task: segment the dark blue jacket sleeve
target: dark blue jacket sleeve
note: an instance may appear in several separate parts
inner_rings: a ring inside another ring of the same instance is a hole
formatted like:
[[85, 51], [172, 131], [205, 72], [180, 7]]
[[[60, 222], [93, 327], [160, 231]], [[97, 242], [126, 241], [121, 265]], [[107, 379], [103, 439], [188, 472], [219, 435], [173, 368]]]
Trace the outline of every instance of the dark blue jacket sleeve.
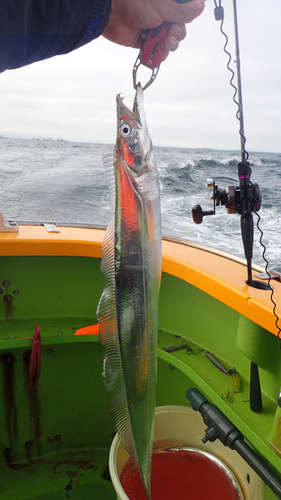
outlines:
[[111, 9], [111, 0], [0, 0], [0, 72], [21, 67], [57, 55], [68, 53], [100, 36], [108, 21]]

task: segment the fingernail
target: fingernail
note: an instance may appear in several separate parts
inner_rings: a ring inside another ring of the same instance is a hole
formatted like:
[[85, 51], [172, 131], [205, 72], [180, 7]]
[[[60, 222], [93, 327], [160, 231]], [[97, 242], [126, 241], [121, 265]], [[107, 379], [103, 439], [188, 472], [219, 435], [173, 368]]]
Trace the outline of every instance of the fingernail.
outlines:
[[170, 49], [168, 50], [173, 51], [174, 51], [178, 48], [179, 44], [178, 40], [175, 38], [173, 38], [170, 43], [169, 46], [170, 44]]

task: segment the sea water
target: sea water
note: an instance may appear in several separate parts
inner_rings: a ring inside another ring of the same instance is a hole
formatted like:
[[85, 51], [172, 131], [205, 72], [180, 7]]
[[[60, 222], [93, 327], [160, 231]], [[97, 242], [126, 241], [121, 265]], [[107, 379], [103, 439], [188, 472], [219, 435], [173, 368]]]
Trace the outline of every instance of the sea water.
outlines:
[[[113, 145], [89, 143], [80, 143], [50, 140], [28, 140], [0, 138], [0, 208], [6, 219], [21, 221], [60, 222], [97, 224], [106, 226], [110, 219], [109, 193], [102, 158], [104, 154], [113, 150]], [[207, 179], [213, 178], [220, 189], [224, 189], [230, 185], [238, 186], [237, 165], [240, 160], [240, 152], [230, 151], [161, 147], [155, 147], [161, 188], [162, 231], [164, 235], [182, 238], [211, 246], [244, 258], [244, 254], [240, 229], [240, 216], [236, 214], [229, 214], [223, 206], [216, 207], [216, 216], [205, 216], [203, 222], [200, 226], [193, 222], [191, 209], [194, 205], [200, 204], [203, 210], [212, 210], [211, 190], [207, 188]], [[266, 247], [265, 255], [269, 263], [269, 268], [281, 272], [281, 191], [279, 183], [281, 176], [281, 154], [250, 152], [249, 159], [252, 171], [251, 182], [259, 184], [262, 194], [262, 204], [259, 214], [261, 219], [259, 225], [263, 233], [263, 242]], [[258, 217], [254, 213], [255, 235], [253, 257], [254, 262], [264, 267], [260, 242], [261, 233], [256, 226]]]

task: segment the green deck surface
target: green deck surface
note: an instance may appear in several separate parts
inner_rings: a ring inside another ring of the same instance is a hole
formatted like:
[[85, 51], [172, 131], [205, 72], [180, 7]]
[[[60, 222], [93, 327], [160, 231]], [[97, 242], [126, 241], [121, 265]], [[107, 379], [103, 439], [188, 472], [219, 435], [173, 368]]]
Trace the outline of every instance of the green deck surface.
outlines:
[[65, 499], [82, 500], [94, 499], [99, 500], [110, 499], [115, 500], [116, 496], [110, 480], [108, 469], [108, 449], [95, 449], [90, 451], [76, 452], [61, 452], [43, 457], [37, 460], [33, 460], [0, 468], [1, 479], [0, 494], [1, 498], [16, 500], [22, 499], [59, 500]]
[[[74, 332], [79, 328], [96, 323], [96, 308], [104, 285], [99, 259], [68, 257], [0, 257], [0, 283], [2, 290], [0, 297], [0, 387], [2, 394], [0, 402], [0, 498], [6, 500], [107, 499], [115, 499], [115, 494], [108, 476], [108, 456], [114, 430], [112, 418], [108, 410], [108, 401], [102, 378], [102, 351], [96, 336], [73, 336]], [[190, 387], [196, 387], [232, 421], [266, 460], [281, 473], [281, 461], [270, 445], [269, 438], [273, 425], [276, 408], [276, 398], [280, 391], [281, 367], [279, 340], [274, 338], [272, 347], [263, 358], [267, 357], [268, 369], [260, 369], [263, 398], [263, 410], [259, 414], [251, 412], [249, 405], [249, 387], [250, 359], [236, 347], [239, 315], [233, 310], [180, 279], [163, 273], [159, 305], [159, 351], [157, 405], [187, 405], [186, 390]], [[42, 361], [41, 374], [37, 388], [31, 392], [28, 382], [28, 372], [33, 333], [36, 325], [40, 325], [42, 338]], [[203, 355], [198, 353], [199, 349], [210, 350], [227, 369], [234, 366], [240, 375], [242, 384], [240, 393], [234, 395], [232, 403], [222, 398], [234, 389], [231, 377], [221, 372]], [[160, 350], [165, 347], [182, 343], [188, 343], [193, 353], [183, 350], [170, 354]], [[268, 489], [265, 499], [270, 500], [276, 498]]]

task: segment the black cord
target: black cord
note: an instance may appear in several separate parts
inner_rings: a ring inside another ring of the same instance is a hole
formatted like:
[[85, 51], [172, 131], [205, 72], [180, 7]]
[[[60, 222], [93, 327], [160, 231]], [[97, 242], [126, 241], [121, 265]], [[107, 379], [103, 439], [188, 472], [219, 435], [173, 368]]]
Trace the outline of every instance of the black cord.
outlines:
[[[241, 112], [241, 108], [240, 104], [236, 98], [238, 91], [237, 86], [233, 83], [234, 77], [235, 79], [235, 74], [233, 70], [230, 65], [231, 61], [232, 61], [232, 57], [230, 53], [227, 49], [228, 44], [229, 40], [227, 35], [223, 29], [224, 17], [221, 18], [220, 30], [225, 39], [225, 43], [223, 49], [225, 53], [228, 57], [227, 68], [231, 74], [230, 82], [229, 82], [234, 91], [233, 97], [233, 101], [237, 107], [236, 117], [240, 124], [239, 134], [242, 140], [243, 146], [242, 151], [244, 154], [245, 160], [247, 161], [249, 157], [249, 153], [245, 150], [246, 139], [242, 132], [243, 125], [240, 116]], [[221, 5], [218, 7], [216, 0], [214, 0], [217, 9], [218, 8], [222, 8]], [[252, 172], [250, 165], [249, 164], [250, 176]], [[220, 3], [221, 4], [221, 0]]]
[[[232, 58], [230, 53], [227, 49], [229, 41], [228, 37], [223, 28], [224, 18], [224, 12], [223, 8], [221, 4], [221, 0], [219, 0], [219, 6], [216, 0], [214, 0], [215, 6], [215, 19], [221, 21], [220, 30], [225, 39], [225, 43], [223, 49], [225, 53], [228, 57], [227, 68], [231, 74], [230, 84], [234, 91], [233, 100], [237, 107], [236, 117], [240, 124], [239, 134], [241, 138], [242, 150], [242, 155], [248, 162], [249, 154], [245, 147], [246, 141], [246, 137], [242, 132], [243, 128], [243, 124], [241, 120], [241, 108], [240, 104], [236, 98], [238, 91], [237, 87], [233, 82], [235, 75], [233, 70], [230, 65]], [[259, 243], [263, 249], [262, 256], [265, 263], [265, 271], [268, 277], [268, 281], [267, 284], [271, 291], [271, 297], [270, 297], [273, 307], [273, 313], [276, 319], [275, 324], [278, 331], [277, 337], [281, 340], [281, 328], [278, 324], [280, 319], [276, 311], [277, 305], [274, 299], [274, 287], [270, 285], [272, 279], [270, 273], [268, 269], [269, 263], [265, 255], [267, 249], [263, 242], [263, 238], [264, 234], [260, 226], [261, 217], [255, 209], [254, 212], [258, 219], [256, 224], [257, 228], [260, 233]], [[251, 176], [252, 170], [249, 163], [248, 164], [249, 172], [249, 180]], [[250, 179], [250, 184], [253, 190], [253, 184]], [[257, 201], [254, 197], [254, 201], [257, 202]], [[281, 350], [281, 343], [280, 348]]]
[[[279, 341], [281, 338], [281, 328], [278, 323], [279, 323], [280, 318], [276, 312], [277, 305], [274, 299], [274, 287], [270, 285], [272, 279], [270, 273], [268, 269], [269, 263], [266, 257], [265, 256], [266, 248], [262, 240], [263, 236], [263, 232], [259, 225], [261, 218], [259, 214], [255, 211], [254, 212], [258, 219], [257, 222], [257, 227], [260, 233], [260, 238], [259, 240], [260, 244], [263, 248], [262, 257], [265, 262], [265, 271], [268, 277], [268, 281], [267, 283], [271, 291], [271, 295], [270, 298], [273, 305], [273, 313], [276, 319], [275, 320], [275, 325], [278, 331], [277, 337], [278, 335]], [[279, 345], [280, 349], [281, 349], [281, 344]]]

